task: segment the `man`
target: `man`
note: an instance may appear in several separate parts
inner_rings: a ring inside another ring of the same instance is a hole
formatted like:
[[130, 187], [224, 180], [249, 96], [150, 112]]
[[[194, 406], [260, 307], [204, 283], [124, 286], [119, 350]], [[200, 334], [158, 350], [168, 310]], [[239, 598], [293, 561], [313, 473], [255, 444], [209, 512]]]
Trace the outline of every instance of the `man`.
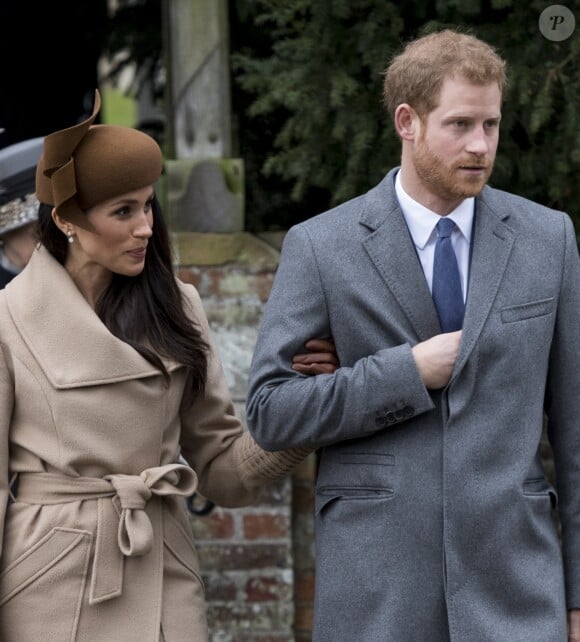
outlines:
[[20, 142], [0, 150], [0, 290], [22, 270], [28, 262], [36, 244], [35, 228], [39, 203], [35, 195], [35, 176], [36, 166], [42, 152], [43, 138], [41, 137]]
[[[300, 445], [322, 450], [315, 499], [316, 529], [316, 572], [313, 642], [562, 642], [580, 639], [580, 288], [580, 265], [573, 226], [568, 215], [487, 186], [496, 152], [505, 78], [505, 62], [486, 44], [473, 37], [447, 30], [412, 41], [386, 70], [384, 93], [402, 148], [400, 165], [367, 193], [292, 228], [286, 236], [279, 267], [261, 327], [250, 373], [247, 413], [249, 429], [262, 447], [273, 450]], [[308, 358], [301, 358], [300, 373], [286, 366], [308, 336], [333, 336], [341, 366], [333, 375], [304, 378]], [[557, 492], [545, 477], [539, 452], [545, 410], [559, 484]], [[551, 513], [558, 496], [563, 548]]]

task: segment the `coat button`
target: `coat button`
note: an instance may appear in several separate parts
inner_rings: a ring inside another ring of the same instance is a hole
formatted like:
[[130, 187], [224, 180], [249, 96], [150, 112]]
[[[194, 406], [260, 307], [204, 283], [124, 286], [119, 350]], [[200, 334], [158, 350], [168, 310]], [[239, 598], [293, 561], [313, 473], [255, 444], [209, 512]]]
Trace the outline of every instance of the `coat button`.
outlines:
[[386, 416], [382, 415], [377, 415], [375, 421], [376, 425], [380, 428], [383, 428], [387, 426], [388, 422]]
[[411, 406], [408, 405], [404, 407], [402, 412], [403, 412], [404, 417], [407, 418], [412, 417], [414, 414], [414, 408]]

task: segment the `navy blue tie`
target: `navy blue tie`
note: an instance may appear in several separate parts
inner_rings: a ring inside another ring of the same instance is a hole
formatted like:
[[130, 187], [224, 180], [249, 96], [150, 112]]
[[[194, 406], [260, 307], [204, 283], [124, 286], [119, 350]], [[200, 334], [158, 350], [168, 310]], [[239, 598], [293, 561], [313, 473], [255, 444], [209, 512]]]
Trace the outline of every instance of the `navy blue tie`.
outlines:
[[452, 332], [462, 328], [464, 313], [464, 305], [461, 286], [461, 281], [456, 257], [451, 240], [451, 234], [456, 225], [451, 219], [441, 218], [437, 224], [438, 237], [436, 242], [433, 267], [432, 295], [438, 315], [442, 332]]

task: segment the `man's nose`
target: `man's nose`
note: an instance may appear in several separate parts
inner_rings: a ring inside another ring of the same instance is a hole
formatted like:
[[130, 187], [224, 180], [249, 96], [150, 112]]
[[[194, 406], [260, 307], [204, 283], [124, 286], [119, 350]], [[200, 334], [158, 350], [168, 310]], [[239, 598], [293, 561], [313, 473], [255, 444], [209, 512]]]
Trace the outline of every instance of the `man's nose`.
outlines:
[[490, 147], [490, 143], [483, 127], [478, 127], [473, 130], [465, 150], [471, 153], [478, 155], [484, 155], [488, 153]]

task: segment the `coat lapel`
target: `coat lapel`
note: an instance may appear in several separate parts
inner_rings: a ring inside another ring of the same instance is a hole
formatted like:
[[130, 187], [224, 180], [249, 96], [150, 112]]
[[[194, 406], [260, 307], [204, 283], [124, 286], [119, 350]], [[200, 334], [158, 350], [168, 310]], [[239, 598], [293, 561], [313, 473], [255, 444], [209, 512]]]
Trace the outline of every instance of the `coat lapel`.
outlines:
[[6, 289], [6, 297], [9, 311], [25, 342], [49, 380], [57, 388], [71, 388], [160, 375], [159, 371], [130, 346], [111, 334], [78, 290], [64, 268], [56, 261], [44, 247], [38, 246], [25, 270], [12, 281]]
[[372, 232], [363, 242], [363, 246], [401, 308], [405, 313], [419, 341], [423, 341], [441, 332], [438, 319], [428, 285], [397, 199], [394, 188], [394, 177], [397, 169], [393, 169], [379, 185], [367, 194], [360, 222]]
[[[419, 260], [393, 188], [396, 169], [391, 170], [379, 185], [368, 192], [360, 220], [371, 232], [363, 242], [363, 246], [401, 308], [405, 313], [419, 341], [423, 341], [441, 332], [434, 304]], [[466, 310], [461, 345], [453, 376], [457, 376], [465, 364], [474, 347], [489, 314], [505, 271], [514, 241], [514, 232], [505, 222], [510, 212], [497, 213], [498, 208], [487, 204], [491, 196], [491, 188], [486, 187], [476, 201], [476, 213]]]
[[490, 193], [490, 188], [485, 188], [481, 196], [476, 199], [476, 213], [469, 281], [469, 286], [461, 344], [452, 379], [456, 378], [464, 366], [476, 343], [491, 309], [504, 274], [514, 241], [514, 232], [506, 223], [509, 213], [499, 214], [486, 203], [486, 195]]

